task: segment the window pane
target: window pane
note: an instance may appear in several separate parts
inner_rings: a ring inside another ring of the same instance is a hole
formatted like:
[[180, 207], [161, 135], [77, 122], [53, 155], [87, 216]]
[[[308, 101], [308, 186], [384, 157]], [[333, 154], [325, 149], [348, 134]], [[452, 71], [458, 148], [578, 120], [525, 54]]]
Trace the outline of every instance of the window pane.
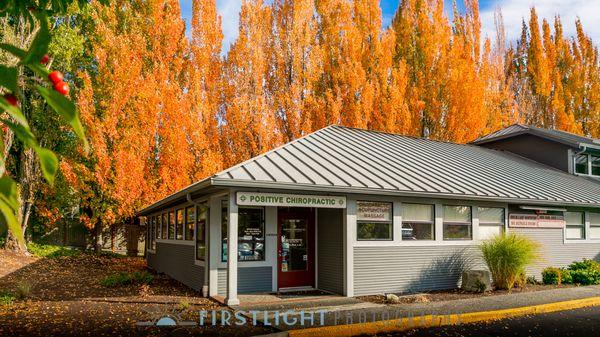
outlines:
[[370, 223], [366, 222], [359, 222], [357, 225], [357, 234], [358, 240], [392, 240], [392, 224], [388, 222], [383, 222], [379, 223], [375, 222]]
[[591, 226], [600, 226], [600, 213], [589, 213]]
[[583, 239], [585, 238], [584, 233], [584, 227], [578, 226], [567, 226], [566, 231], [566, 238], [569, 239]]
[[224, 262], [228, 261], [227, 260], [227, 255], [228, 253], [227, 248], [228, 226], [228, 205], [226, 200], [222, 201], [221, 210], [221, 226], [222, 248], [222, 253], [221, 260]]
[[584, 154], [580, 155], [575, 156], [575, 172], [578, 173], [584, 174], [588, 174], [588, 155]]
[[195, 219], [195, 206], [191, 206], [193, 207], [187, 207], [186, 210], [186, 226], [185, 240], [193, 240], [194, 233]]
[[162, 223], [161, 238], [166, 239], [168, 238], [168, 234], [167, 236], [168, 230], [168, 223], [167, 214], [165, 213], [163, 214], [162, 215]]
[[583, 212], [566, 212], [565, 215], [566, 224], [568, 225], [575, 226], [583, 226], [584, 224]]
[[590, 227], [590, 238], [595, 239], [600, 239], [600, 225], [598, 226], [596, 226]]
[[402, 227], [402, 240], [434, 240], [434, 227], [433, 223], [427, 223], [403, 222]]
[[591, 174], [596, 176], [600, 176], [600, 156], [591, 156], [592, 173]]
[[[265, 233], [264, 228], [264, 208], [238, 208], [238, 261], [256, 261], [265, 259], [264, 252]], [[221, 226], [222, 234], [222, 261], [226, 262], [228, 257], [227, 254], [227, 231], [228, 213], [226, 201], [222, 206], [222, 222]]]
[[180, 209], [176, 211], [176, 226], [175, 235], [177, 240], [182, 240], [183, 238], [183, 232], [184, 218], [183, 209]]
[[260, 261], [264, 260], [264, 245], [265, 241], [264, 222], [264, 208], [240, 208], [238, 211], [238, 261]]
[[479, 216], [479, 220], [480, 224], [490, 223], [497, 224], [504, 224], [504, 208], [492, 208], [482, 207], [478, 208]]
[[286, 219], [281, 225], [281, 246], [282, 250], [281, 255], [281, 271], [285, 272], [307, 270], [309, 265], [308, 264], [308, 224], [306, 219]]
[[161, 238], [162, 224], [162, 217], [163, 216], [159, 215], [157, 217], [157, 230], [156, 228], [157, 234], [157, 239], [159, 239]]
[[503, 231], [503, 226], [495, 225], [480, 225], [479, 228], [479, 238], [482, 240], [490, 239], [494, 236], [500, 235]]
[[471, 239], [471, 224], [448, 224], [444, 223], [443, 230], [443, 234], [444, 240], [466, 240]]
[[209, 212], [207, 206], [198, 206], [198, 221], [196, 225], [196, 259], [200, 260], [204, 260], [206, 255], [206, 243], [205, 245], [206, 226]]
[[471, 223], [471, 208], [468, 206], [448, 206], [444, 205], [444, 222], [465, 223]]
[[381, 202], [361, 201], [357, 201], [357, 221], [392, 221], [392, 203], [388, 202]]
[[419, 221], [430, 222], [434, 222], [434, 205], [414, 204], [406, 204], [402, 203], [402, 222], [412, 222]]
[[176, 237], [174, 236], [175, 230], [175, 221], [174, 212], [169, 212], [169, 230], [168, 237], [169, 239], [173, 239]]

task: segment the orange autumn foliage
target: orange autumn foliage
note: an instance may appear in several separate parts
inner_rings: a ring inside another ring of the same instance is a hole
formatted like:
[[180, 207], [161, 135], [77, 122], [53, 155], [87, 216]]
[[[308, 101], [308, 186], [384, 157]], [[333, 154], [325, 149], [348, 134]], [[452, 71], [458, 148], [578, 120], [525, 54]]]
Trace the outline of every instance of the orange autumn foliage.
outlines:
[[94, 6], [95, 23], [91, 43], [98, 68], [80, 75], [84, 85], [77, 99], [92, 146], [92, 155], [85, 160], [68, 162], [62, 169], [81, 197], [87, 220], [113, 223], [132, 216], [138, 208], [225, 168], [332, 123], [463, 143], [516, 122], [559, 129], [600, 138], [600, 73], [597, 48], [586, 34], [580, 21], [576, 21], [577, 36], [565, 38], [559, 16], [551, 23], [532, 10], [517, 42], [507, 42], [500, 10], [496, 14], [496, 37], [483, 37], [477, 0], [466, 0], [462, 13], [455, 4], [451, 17], [442, 0], [402, 0], [389, 28], [383, 26], [381, 10], [375, 1], [351, 0], [243, 0], [237, 40], [223, 53], [221, 23], [214, 0], [194, 0], [192, 18], [187, 34], [177, 0], [118, 0], [111, 7]]

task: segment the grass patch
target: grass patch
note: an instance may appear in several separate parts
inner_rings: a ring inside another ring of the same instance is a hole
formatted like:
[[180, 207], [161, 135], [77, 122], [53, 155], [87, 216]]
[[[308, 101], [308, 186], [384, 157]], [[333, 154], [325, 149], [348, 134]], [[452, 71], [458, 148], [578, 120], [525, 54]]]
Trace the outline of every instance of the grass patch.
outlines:
[[12, 304], [16, 299], [14, 295], [9, 292], [4, 291], [0, 291], [0, 306], [6, 306]]
[[28, 244], [27, 249], [28, 247], [29, 252], [39, 257], [50, 258], [66, 257], [75, 256], [81, 254], [80, 250], [62, 246], [55, 245], [41, 244], [35, 243], [33, 242]]
[[102, 286], [109, 287], [113, 287], [124, 286], [132, 284], [149, 284], [154, 280], [154, 276], [147, 272], [141, 272], [138, 271], [130, 273], [122, 272], [114, 275], [110, 275], [101, 280], [100, 283]]
[[539, 244], [524, 236], [512, 233], [495, 236], [489, 240], [483, 242], [480, 246], [485, 261], [492, 275], [492, 278], [496, 289], [512, 289], [516, 284], [520, 286], [524, 285], [525, 281], [525, 267], [531, 264], [538, 258]]

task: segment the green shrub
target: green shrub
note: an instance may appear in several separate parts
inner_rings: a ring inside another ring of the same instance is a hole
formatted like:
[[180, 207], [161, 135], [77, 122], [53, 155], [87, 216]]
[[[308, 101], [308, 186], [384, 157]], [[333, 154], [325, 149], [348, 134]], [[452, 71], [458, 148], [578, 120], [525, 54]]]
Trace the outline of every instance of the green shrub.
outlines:
[[52, 258], [62, 257], [67, 256], [75, 256], [81, 253], [81, 250], [74, 249], [67, 247], [55, 245], [40, 244], [31, 242], [27, 246], [28, 250], [33, 254], [39, 257]]
[[570, 270], [566, 268], [562, 268], [560, 269], [561, 273], [561, 278], [562, 284], [572, 284], [573, 282], [572, 273], [571, 275], [571, 270]]
[[483, 257], [491, 273], [494, 284], [497, 289], [512, 289], [517, 282], [522, 283], [525, 267], [531, 264], [538, 258], [539, 244], [532, 240], [524, 236], [513, 233], [509, 233], [493, 237], [493, 238], [480, 244], [480, 249], [483, 254]]
[[561, 268], [551, 267], [546, 267], [542, 272], [542, 279], [544, 284], [548, 285], [553, 284], [560, 285], [562, 282]]
[[593, 270], [600, 271], [600, 263], [596, 261], [588, 259], [583, 259], [583, 261], [575, 262], [571, 263], [567, 268], [573, 271], [578, 270]]
[[571, 274], [573, 283], [584, 285], [596, 285], [600, 284], [600, 271], [591, 269], [585, 270], [587, 269], [579, 269], [577, 270], [571, 270]]
[[112, 287], [123, 286], [133, 284], [148, 284], [152, 282], [154, 278], [154, 276], [147, 272], [143, 272], [135, 271], [137, 272], [129, 273], [123, 272], [105, 277], [104, 279], [100, 281], [100, 284], [106, 287]]

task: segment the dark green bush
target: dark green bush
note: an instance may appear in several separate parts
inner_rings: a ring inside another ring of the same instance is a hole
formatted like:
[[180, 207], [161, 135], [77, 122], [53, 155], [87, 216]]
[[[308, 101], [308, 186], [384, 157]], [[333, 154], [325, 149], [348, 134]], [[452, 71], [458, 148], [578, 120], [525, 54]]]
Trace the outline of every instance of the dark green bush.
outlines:
[[11, 304], [16, 300], [15, 296], [11, 293], [10, 292], [0, 291], [0, 306], [6, 305], [10, 305]]
[[577, 270], [571, 270], [571, 274], [573, 283], [584, 285], [595, 285], [600, 284], [600, 271], [594, 270], [579, 269]]
[[136, 271], [136, 272], [129, 273], [123, 272], [105, 277], [100, 283], [106, 287], [112, 287], [123, 286], [133, 284], [148, 284], [152, 282], [154, 278], [154, 276], [145, 271], [143, 272]]
[[588, 259], [583, 259], [583, 261], [574, 262], [569, 265], [568, 269], [573, 270], [571, 271], [580, 270], [593, 270], [600, 271], [600, 263], [596, 261]]
[[561, 269], [554, 267], [546, 267], [542, 272], [542, 277], [543, 283], [548, 285], [551, 284], [557, 284], [557, 285], [562, 283], [561, 273]]

